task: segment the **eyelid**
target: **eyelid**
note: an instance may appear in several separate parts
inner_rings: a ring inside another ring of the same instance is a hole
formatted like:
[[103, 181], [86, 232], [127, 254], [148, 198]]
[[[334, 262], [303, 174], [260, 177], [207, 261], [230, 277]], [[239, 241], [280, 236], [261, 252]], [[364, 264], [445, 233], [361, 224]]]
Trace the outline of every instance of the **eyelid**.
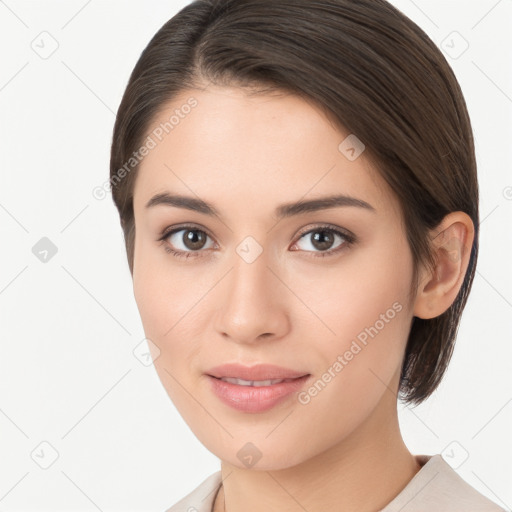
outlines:
[[326, 223], [321, 223], [313, 226], [314, 227], [305, 228], [298, 233], [295, 237], [300, 238], [306, 234], [323, 229], [339, 233], [345, 237], [347, 241], [354, 242], [356, 239], [355, 235], [348, 230], [344, 228]]
[[173, 227], [165, 228], [162, 232], [162, 234], [158, 241], [162, 241], [169, 237], [172, 234], [179, 231], [188, 229], [193, 230], [201, 231], [208, 235], [213, 241], [214, 238], [207, 229], [203, 227], [198, 225], [185, 223], [186, 224], [180, 225], [180, 224], [172, 226]]

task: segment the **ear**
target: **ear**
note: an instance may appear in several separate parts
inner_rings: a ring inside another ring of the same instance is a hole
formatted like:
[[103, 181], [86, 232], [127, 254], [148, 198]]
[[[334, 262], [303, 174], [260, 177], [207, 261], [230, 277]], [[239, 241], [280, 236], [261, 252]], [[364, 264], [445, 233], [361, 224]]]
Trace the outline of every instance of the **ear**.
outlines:
[[419, 318], [428, 319], [439, 316], [449, 308], [456, 298], [464, 279], [469, 262], [474, 238], [474, 226], [472, 220], [466, 213], [458, 211], [448, 214], [443, 220], [430, 234], [436, 265], [434, 270], [422, 268], [413, 314]]

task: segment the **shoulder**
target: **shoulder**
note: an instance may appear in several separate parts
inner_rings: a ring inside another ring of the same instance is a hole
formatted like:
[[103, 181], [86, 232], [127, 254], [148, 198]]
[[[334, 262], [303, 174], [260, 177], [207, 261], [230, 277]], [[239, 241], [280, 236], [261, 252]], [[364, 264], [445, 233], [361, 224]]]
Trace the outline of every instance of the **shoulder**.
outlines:
[[219, 489], [222, 481], [220, 470], [209, 476], [204, 480], [191, 492], [164, 512], [211, 512], [216, 495]]
[[440, 512], [499, 512], [505, 512], [505, 510], [479, 492], [469, 484], [444, 460], [440, 454], [434, 455], [417, 455], [416, 457], [422, 466], [420, 470], [400, 493], [380, 512], [422, 512], [429, 510]]
[[[440, 454], [431, 456], [421, 455], [416, 456], [423, 466], [407, 485], [381, 512], [425, 512], [426, 510], [440, 512], [503, 512], [507, 511], [480, 493], [469, 484], [444, 460]], [[201, 482], [194, 490], [164, 512], [211, 512], [215, 498], [222, 482], [221, 471], [217, 471]]]

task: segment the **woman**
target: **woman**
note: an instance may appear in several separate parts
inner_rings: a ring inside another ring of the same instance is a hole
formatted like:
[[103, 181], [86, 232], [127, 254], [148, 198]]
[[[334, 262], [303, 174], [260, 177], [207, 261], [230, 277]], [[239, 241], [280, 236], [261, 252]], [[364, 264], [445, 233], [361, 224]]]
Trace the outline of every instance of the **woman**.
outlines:
[[197, 0], [183, 9], [159, 30], [136, 63], [120, 105], [113, 134], [110, 175], [114, 202], [119, 211], [136, 300], [157, 372], [171, 400], [199, 440], [221, 460], [221, 469], [168, 511], [348, 511], [503, 510], [463, 481], [440, 455], [411, 455], [400, 434], [396, 400], [418, 405], [432, 394], [442, 379], [452, 353], [458, 324], [473, 281], [478, 251], [478, 188], [472, 131], [462, 92], [445, 58], [419, 27], [384, 0]]

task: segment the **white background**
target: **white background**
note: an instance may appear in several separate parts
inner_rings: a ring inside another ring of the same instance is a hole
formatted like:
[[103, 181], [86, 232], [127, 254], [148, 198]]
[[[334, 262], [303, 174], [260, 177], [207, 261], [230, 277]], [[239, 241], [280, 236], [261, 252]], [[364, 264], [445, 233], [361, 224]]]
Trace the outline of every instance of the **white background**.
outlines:
[[[132, 68], [153, 34], [185, 4], [181, 1], [87, 0], [46, 1], [0, 0], [0, 137], [2, 148], [0, 163], [0, 340], [0, 510], [102, 510], [164, 511], [221, 466], [219, 460], [200, 444], [170, 402], [152, 366], [144, 366], [132, 352], [145, 337], [134, 299], [119, 220], [109, 193], [103, 201], [94, 198], [91, 190], [108, 180], [109, 151], [115, 114]], [[475, 133], [481, 192], [481, 248], [477, 274], [459, 332], [454, 356], [442, 385], [426, 403], [414, 409], [399, 405], [402, 434], [412, 454], [442, 453], [471, 485], [506, 509], [512, 506], [511, 432], [512, 428], [511, 350], [512, 314], [511, 238], [512, 202], [512, 0], [436, 1], [393, 0], [394, 4], [424, 29], [438, 46], [457, 53], [466, 39], [470, 48], [457, 58], [447, 55], [465, 94]], [[45, 236], [55, 244], [58, 252], [44, 264], [31, 250]], [[43, 59], [33, 48], [50, 48], [58, 44], [55, 53]]]

